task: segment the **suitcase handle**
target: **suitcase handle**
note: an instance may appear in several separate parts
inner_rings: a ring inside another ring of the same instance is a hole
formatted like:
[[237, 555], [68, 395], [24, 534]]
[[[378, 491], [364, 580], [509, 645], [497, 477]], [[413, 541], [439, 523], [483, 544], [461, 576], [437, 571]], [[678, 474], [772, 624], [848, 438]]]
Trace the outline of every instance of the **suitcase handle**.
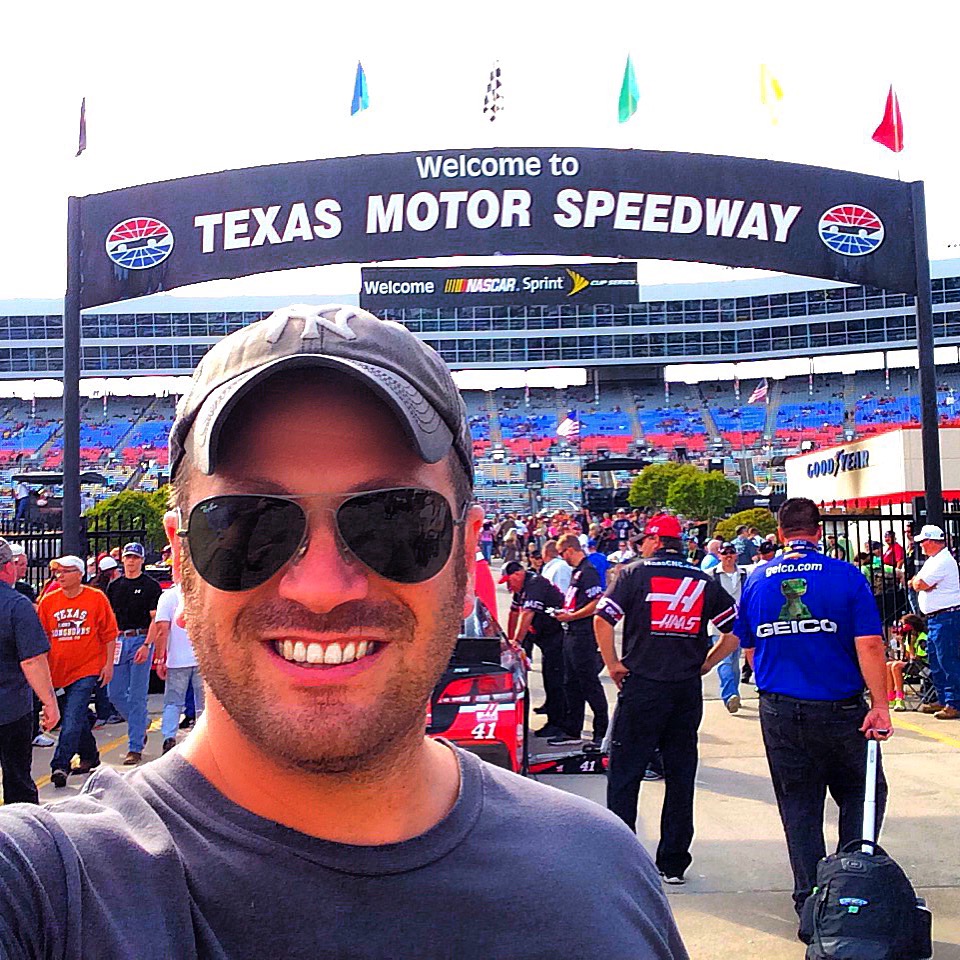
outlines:
[[858, 847], [860, 847], [860, 852], [877, 855], [890, 856], [877, 842], [864, 838], [860, 839], [852, 840], [838, 847], [838, 854], [844, 854], [852, 852]]

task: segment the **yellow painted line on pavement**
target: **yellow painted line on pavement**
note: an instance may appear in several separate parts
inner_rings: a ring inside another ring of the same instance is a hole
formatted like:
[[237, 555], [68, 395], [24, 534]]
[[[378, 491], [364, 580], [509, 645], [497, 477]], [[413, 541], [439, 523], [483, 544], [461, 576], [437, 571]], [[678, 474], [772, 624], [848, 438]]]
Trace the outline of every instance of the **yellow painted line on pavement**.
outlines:
[[932, 730], [926, 727], [903, 720], [898, 717], [894, 721], [894, 729], [901, 728], [906, 729], [926, 737], [960, 749], [960, 738], [949, 736]]
[[[127, 740], [128, 736], [120, 736], [99, 749], [100, 756], [114, 750]], [[36, 788], [41, 789], [51, 782], [51, 774], [47, 774], [35, 780]], [[147, 728], [147, 732], [152, 732], [160, 729], [161, 719], [156, 717]]]

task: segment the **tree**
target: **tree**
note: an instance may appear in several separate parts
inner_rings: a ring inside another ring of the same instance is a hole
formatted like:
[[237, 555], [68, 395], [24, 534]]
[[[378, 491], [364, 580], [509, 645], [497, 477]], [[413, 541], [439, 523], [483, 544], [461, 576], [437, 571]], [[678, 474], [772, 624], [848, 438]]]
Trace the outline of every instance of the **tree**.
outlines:
[[628, 497], [629, 505], [639, 508], [664, 508], [667, 504], [670, 485], [681, 476], [700, 473], [694, 465], [666, 462], [661, 464], [652, 464], [642, 469], [632, 482]]
[[776, 531], [777, 526], [776, 519], [771, 511], [765, 508], [754, 508], [741, 511], [722, 521], [718, 524], [715, 533], [716, 537], [725, 541], [732, 541], [736, 534], [736, 528], [744, 524], [755, 527], [761, 536], [765, 536]]
[[704, 472], [696, 468], [692, 468], [689, 472], [685, 471], [677, 476], [670, 484], [667, 495], [667, 505], [671, 510], [693, 518], [706, 521], [710, 530], [716, 518], [731, 508], [736, 502], [738, 491], [736, 483], [725, 478], [722, 473], [716, 471]]
[[[146, 533], [147, 546], [158, 550], [166, 541], [166, 536], [163, 526], [163, 517], [168, 508], [170, 488], [165, 486], [154, 492], [148, 492], [137, 490], [126, 490], [99, 502], [96, 506], [86, 512], [85, 516], [121, 530], [126, 525], [143, 523]], [[124, 546], [118, 542], [116, 546]]]

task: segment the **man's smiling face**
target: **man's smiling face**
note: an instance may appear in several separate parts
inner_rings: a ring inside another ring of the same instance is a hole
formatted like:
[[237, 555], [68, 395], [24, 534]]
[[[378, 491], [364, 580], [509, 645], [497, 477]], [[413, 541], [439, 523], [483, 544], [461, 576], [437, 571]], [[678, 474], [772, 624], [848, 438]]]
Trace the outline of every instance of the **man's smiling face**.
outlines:
[[[461, 624], [468, 567], [465, 557], [475, 555], [478, 521], [467, 528], [455, 530], [452, 556], [438, 575], [420, 584], [397, 584], [378, 575], [346, 551], [336, 531], [333, 513], [304, 499], [308, 528], [306, 549], [260, 586], [241, 592], [222, 592], [203, 581], [189, 563], [189, 548], [184, 546], [183, 585], [187, 624], [205, 678], [214, 696], [248, 741], [289, 765], [316, 772], [353, 772], [375, 767], [379, 756], [402, 738], [423, 730], [426, 699], [447, 664]], [[412, 452], [396, 419], [370, 392], [351, 381], [331, 376], [319, 383], [278, 375], [243, 401], [231, 415], [215, 476], [190, 471], [183, 513], [203, 498], [225, 493], [340, 494], [389, 487], [417, 486], [445, 495], [455, 516], [461, 514], [448, 463], [426, 464]], [[324, 664], [303, 662], [303, 656], [315, 661], [322, 651]]]

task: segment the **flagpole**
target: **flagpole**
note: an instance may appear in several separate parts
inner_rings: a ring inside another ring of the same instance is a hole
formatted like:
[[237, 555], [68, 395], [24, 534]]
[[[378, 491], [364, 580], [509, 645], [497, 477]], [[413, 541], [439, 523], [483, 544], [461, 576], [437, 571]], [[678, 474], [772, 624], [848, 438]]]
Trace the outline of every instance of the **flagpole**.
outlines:
[[63, 446], [62, 551], [64, 555], [83, 555], [85, 551], [82, 542], [80, 515], [79, 407], [80, 403], [80, 308], [81, 276], [80, 267], [81, 245], [80, 198], [71, 195], [68, 199], [67, 239], [67, 284], [64, 304], [63, 329]]
[[932, 299], [925, 209], [924, 182], [918, 181], [910, 184], [914, 239], [916, 287], [916, 317], [921, 417], [922, 454], [927, 515], [927, 522], [941, 526], [943, 519], [943, 505], [934, 350], [934, 335], [932, 315]]

